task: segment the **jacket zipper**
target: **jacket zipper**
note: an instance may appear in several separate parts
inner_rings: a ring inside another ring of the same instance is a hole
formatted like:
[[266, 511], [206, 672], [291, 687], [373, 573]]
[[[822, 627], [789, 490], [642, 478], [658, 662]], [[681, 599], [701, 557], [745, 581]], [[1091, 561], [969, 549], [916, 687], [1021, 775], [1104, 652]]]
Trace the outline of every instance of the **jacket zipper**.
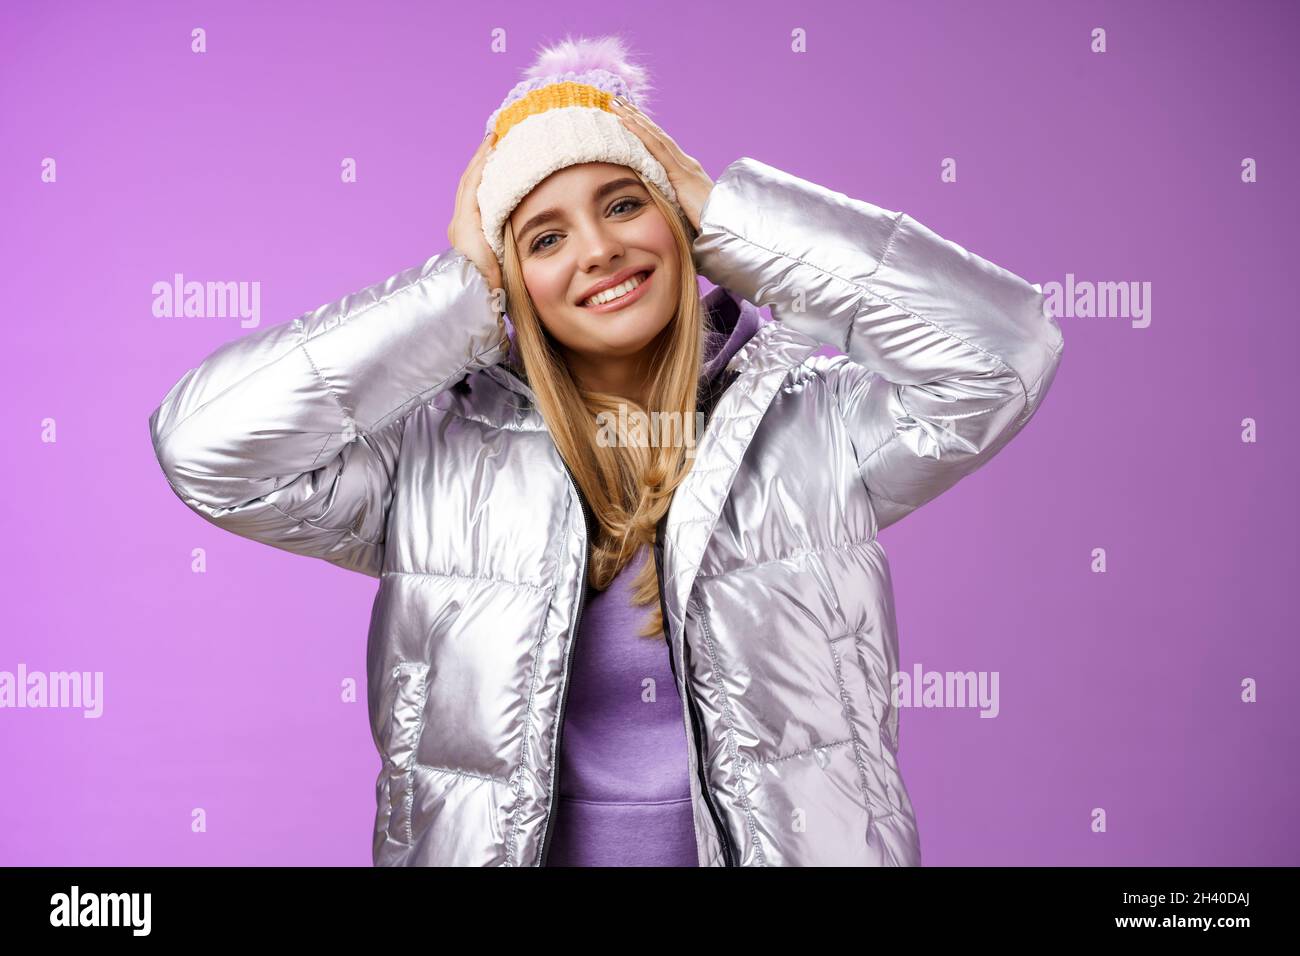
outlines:
[[[683, 678], [678, 680], [685, 694], [690, 722], [690, 731], [695, 742], [696, 760], [696, 770], [701, 790], [723, 850], [724, 866], [735, 866], [734, 856], [727, 833], [712, 799], [704, 767], [704, 749], [700, 727], [702, 722], [688, 681]], [[666, 512], [657, 525], [655, 555], [657, 576], [661, 608], [665, 608], [662, 571], [662, 558], [663, 552], [662, 537], [667, 517]], [[664, 617], [664, 633], [670, 665], [676, 680], [677, 674], [669, 631], [669, 621]], [[685, 644], [683, 636], [684, 656]]]
[[569, 466], [563, 463], [582, 507], [585, 536], [585, 544], [578, 603], [565, 660], [565, 685], [557, 718], [558, 722], [557, 736], [551, 776], [551, 801], [543, 837], [539, 867], [545, 867], [549, 856], [552, 834], [559, 801], [558, 778], [565, 711], [571, 683], [571, 662], [573, 650], [578, 636], [582, 612], [588, 587], [587, 570], [591, 550], [592, 524], [589, 506]]

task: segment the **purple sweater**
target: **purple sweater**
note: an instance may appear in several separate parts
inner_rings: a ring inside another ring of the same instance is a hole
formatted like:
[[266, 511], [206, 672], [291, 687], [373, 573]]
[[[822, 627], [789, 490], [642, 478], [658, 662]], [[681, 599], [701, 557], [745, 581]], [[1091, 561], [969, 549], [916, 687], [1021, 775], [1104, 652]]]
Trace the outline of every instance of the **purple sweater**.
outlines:
[[[652, 638], [637, 635], [654, 608], [631, 605], [631, 586], [642, 565], [653, 557], [645, 546], [603, 593], [588, 588], [572, 659], [571, 685], [565, 711], [560, 757], [559, 798], [548, 866], [697, 866], [697, 856], [690, 791], [690, 773], [683, 706], [669, 663], [667, 644], [662, 634]], [[706, 298], [711, 326], [729, 337], [705, 362], [704, 375], [712, 379], [764, 322], [753, 305], [718, 288]]]

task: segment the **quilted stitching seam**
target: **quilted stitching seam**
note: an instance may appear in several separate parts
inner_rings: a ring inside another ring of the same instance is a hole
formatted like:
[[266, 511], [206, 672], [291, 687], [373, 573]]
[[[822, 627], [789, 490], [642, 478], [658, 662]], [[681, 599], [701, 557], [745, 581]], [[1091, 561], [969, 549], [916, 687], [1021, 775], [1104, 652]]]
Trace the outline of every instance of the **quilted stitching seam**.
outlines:
[[851, 712], [853, 707], [853, 702], [844, 681], [842, 667], [842, 658], [837, 652], [833, 641], [828, 641], [843, 709], [843, 715], [850, 734], [855, 762], [858, 770], [859, 784], [865, 805], [870, 809], [871, 821], [869, 825], [873, 826], [877, 808], [869, 795], [867, 772], [862, 753], [863, 744], [854, 724]]

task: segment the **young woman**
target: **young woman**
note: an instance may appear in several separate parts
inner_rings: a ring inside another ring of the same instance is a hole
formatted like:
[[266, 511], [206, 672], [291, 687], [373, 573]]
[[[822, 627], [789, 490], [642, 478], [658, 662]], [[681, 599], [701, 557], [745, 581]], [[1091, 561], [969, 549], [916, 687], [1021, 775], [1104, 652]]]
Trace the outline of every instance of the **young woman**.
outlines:
[[[370, 722], [381, 758], [373, 846], [375, 865], [918, 865], [921, 851], [912, 806], [896, 764], [898, 717], [889, 692], [899, 657], [889, 567], [876, 535], [986, 462], [1033, 417], [1059, 366], [1063, 339], [1036, 286], [940, 237], [917, 221], [742, 157], [715, 181], [636, 105], [647, 85], [616, 38], [564, 42], [545, 51], [488, 121], [488, 134], [461, 180], [446, 251], [375, 286], [220, 348], [175, 385], [149, 420], [156, 454], [176, 494], [193, 510], [229, 531], [379, 578], [367, 652]], [[701, 300], [697, 273], [718, 286]]]

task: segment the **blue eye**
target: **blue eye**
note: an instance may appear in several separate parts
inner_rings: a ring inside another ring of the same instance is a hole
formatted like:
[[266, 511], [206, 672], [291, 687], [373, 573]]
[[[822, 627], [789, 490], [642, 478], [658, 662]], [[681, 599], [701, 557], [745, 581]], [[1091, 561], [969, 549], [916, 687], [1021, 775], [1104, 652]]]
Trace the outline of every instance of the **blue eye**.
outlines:
[[633, 209], [638, 208], [645, 203], [641, 201], [630, 197], [626, 197], [621, 199], [615, 203], [611, 210], [626, 203], [631, 203]]
[[[626, 204], [630, 205], [629, 213], [645, 205], [645, 201], [631, 197], [623, 197], [615, 202], [610, 208], [611, 212]], [[529, 251], [533, 253], [552, 248], [554, 244], [544, 246], [540, 245], [544, 239], [554, 237], [558, 239], [558, 233], [550, 232], [536, 237], [530, 246]]]

